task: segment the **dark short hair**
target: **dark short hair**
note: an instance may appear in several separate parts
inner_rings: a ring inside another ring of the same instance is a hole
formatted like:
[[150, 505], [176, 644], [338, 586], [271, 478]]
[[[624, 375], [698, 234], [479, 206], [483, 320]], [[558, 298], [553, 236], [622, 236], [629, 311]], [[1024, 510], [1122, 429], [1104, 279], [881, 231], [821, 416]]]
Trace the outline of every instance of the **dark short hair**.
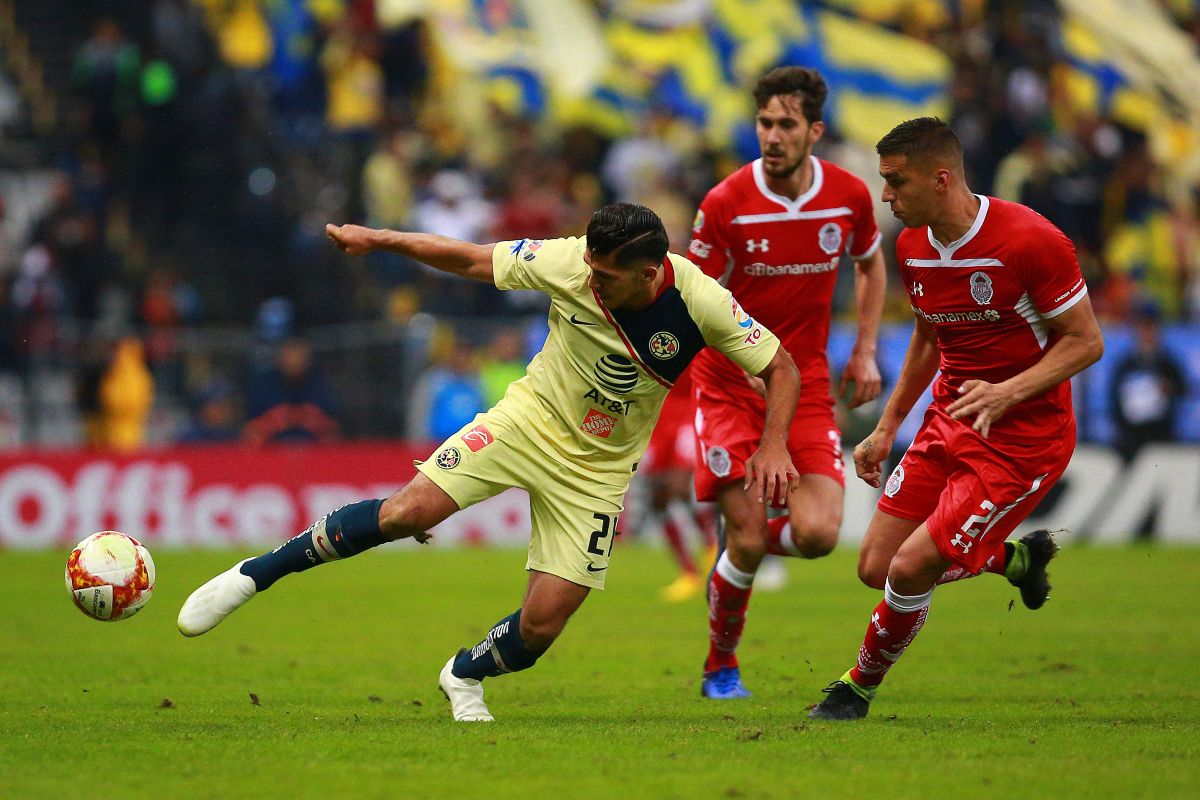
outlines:
[[801, 96], [802, 112], [809, 124], [823, 120], [823, 109], [827, 94], [827, 86], [823, 78], [817, 70], [794, 66], [776, 67], [759, 79], [752, 92], [758, 109], [764, 108], [773, 96], [797, 94]]
[[669, 245], [668, 237], [662, 222], [656, 213], [644, 206], [630, 203], [613, 203], [594, 212], [587, 228], [587, 246], [594, 255], [605, 257], [611, 254], [615, 255], [614, 266], [623, 269], [645, 261], [660, 263], [666, 256]]
[[881, 156], [904, 156], [910, 158], [926, 158], [953, 165], [962, 165], [963, 148], [957, 136], [947, 123], [936, 117], [920, 117], [900, 123], [876, 143], [877, 154]]

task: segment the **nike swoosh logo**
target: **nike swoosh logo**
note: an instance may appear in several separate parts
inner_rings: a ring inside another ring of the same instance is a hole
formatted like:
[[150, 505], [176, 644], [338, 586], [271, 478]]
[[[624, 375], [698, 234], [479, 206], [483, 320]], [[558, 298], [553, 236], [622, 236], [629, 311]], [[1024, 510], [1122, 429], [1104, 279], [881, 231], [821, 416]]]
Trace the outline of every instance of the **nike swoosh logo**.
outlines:
[[594, 326], [598, 323], [578, 319], [574, 313], [570, 317], [570, 322], [577, 325], [586, 326]]
[[596, 567], [592, 564], [588, 563], [586, 567], [587, 571], [595, 573], [606, 570], [608, 566], [602, 567]]

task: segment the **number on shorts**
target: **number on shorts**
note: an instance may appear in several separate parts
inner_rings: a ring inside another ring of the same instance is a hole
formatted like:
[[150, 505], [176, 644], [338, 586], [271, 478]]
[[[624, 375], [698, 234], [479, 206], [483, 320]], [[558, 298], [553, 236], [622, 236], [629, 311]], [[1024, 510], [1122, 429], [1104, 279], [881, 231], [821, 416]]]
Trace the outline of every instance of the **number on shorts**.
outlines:
[[[591, 536], [587, 550], [591, 554], [603, 556], [611, 555], [611, 550], [616, 537], [609, 535], [615, 530], [615, 515], [608, 515], [596, 512], [592, 516], [600, 522], [600, 528], [591, 532]], [[607, 550], [600, 548], [600, 542], [607, 537], [609, 538]]]
[[962, 525], [961, 530], [969, 536], [975, 538], [980, 532], [982, 527], [985, 533], [987, 529], [982, 526], [987, 526], [995, 512], [996, 508], [994, 504], [987, 500], [983, 500], [980, 505], [980, 510], [982, 514], [971, 515], [966, 522]]

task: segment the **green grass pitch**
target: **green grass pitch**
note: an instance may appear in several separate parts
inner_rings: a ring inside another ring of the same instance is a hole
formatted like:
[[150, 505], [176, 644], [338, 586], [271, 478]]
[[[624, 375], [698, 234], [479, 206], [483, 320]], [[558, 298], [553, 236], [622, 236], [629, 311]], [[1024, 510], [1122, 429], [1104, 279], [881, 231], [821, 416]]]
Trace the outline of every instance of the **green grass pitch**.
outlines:
[[593, 593], [560, 640], [532, 672], [487, 681], [493, 725], [453, 724], [435, 682], [444, 660], [520, 604], [523, 552], [438, 550], [409, 543], [285, 579], [212, 632], [192, 641], [177, 634], [174, 614], [189, 591], [233, 561], [234, 554], [160, 552], [156, 596], [138, 617], [112, 624], [89, 621], [73, 607], [61, 579], [65, 553], [0, 553], [4, 608], [0, 623], [0, 796], [10, 799], [116, 796], [127, 798], [669, 797], [1155, 797], [1192, 796], [1200, 771], [1200, 642], [1196, 622], [1200, 549], [1068, 547], [1051, 567], [1056, 591], [1043, 611], [1027, 612], [1005, 581], [993, 575], [938, 589], [926, 628], [885, 683], [866, 721], [843, 725], [807, 721], [806, 708], [851, 664], [878, 593], [857, 584], [851, 547], [819, 562], [790, 562], [791, 586], [755, 596], [741, 652], [744, 677], [755, 696], [745, 701], [703, 701], [697, 687], [708, 629], [702, 600], [675, 607], [659, 602], [657, 592], [673, 575], [664, 553], [623, 545], [615, 553], [607, 592]]

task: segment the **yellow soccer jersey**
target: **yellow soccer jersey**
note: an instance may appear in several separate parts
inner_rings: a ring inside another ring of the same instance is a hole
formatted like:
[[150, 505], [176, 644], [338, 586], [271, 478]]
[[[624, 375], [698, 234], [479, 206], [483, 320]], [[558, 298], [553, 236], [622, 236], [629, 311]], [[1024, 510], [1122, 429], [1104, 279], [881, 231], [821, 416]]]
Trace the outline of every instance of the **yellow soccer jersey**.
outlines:
[[542, 350], [530, 363], [526, 376], [513, 384], [489, 416], [502, 418], [562, 457], [567, 466], [606, 481], [626, 481], [646, 448], [668, 390], [694, 356], [706, 345], [714, 346], [749, 373], [757, 374], [767, 367], [779, 346], [778, 339], [743, 311], [727, 290], [685, 258], [671, 254], [663, 261], [666, 274], [662, 291], [651, 305], [638, 311], [606, 309], [588, 286], [590, 271], [584, 259], [585, 238], [499, 242], [492, 253], [495, 284], [502, 289], [536, 289], [550, 295], [549, 336]]

